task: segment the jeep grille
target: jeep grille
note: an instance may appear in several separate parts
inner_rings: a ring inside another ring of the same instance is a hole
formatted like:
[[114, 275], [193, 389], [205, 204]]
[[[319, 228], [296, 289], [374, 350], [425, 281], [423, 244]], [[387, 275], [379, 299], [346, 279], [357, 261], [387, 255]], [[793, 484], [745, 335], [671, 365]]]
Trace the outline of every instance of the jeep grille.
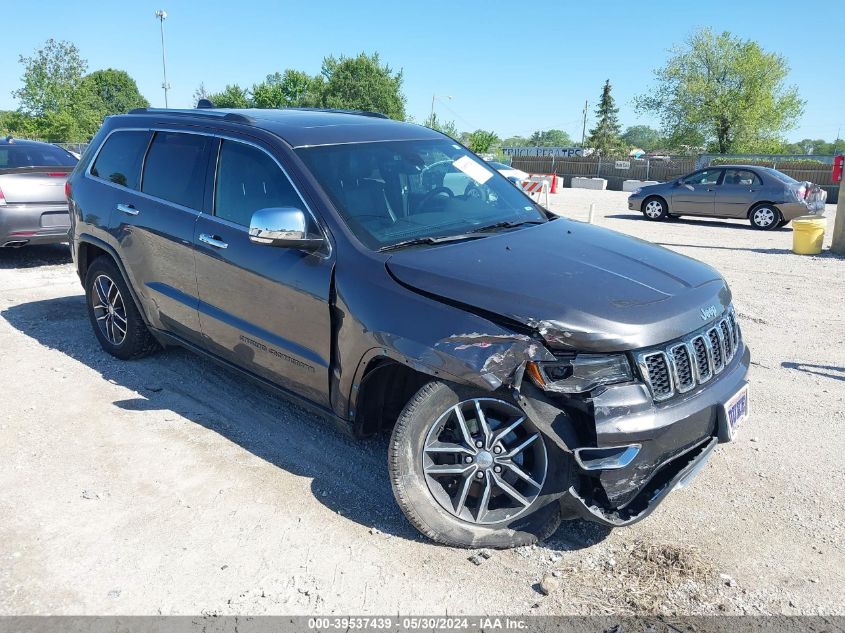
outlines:
[[720, 374], [732, 361], [740, 347], [740, 329], [732, 306], [717, 322], [678, 341], [674, 341], [658, 349], [643, 352], [638, 355], [638, 363], [645, 382], [651, 391], [655, 401], [666, 400], [676, 395], [690, 391], [698, 385], [704, 384], [714, 376]]

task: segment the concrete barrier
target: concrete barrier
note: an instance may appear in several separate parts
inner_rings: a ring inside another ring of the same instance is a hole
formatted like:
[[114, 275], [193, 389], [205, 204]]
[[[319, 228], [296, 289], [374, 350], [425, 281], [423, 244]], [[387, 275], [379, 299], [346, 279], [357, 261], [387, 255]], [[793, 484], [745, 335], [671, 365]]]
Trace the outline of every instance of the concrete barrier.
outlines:
[[631, 192], [641, 187], [651, 185], [658, 184], [658, 181], [644, 180], [638, 180], [631, 179], [625, 180], [622, 184], [622, 191]]
[[607, 180], [602, 178], [573, 177], [571, 181], [571, 188], [580, 188], [598, 190], [605, 190], [607, 187]]

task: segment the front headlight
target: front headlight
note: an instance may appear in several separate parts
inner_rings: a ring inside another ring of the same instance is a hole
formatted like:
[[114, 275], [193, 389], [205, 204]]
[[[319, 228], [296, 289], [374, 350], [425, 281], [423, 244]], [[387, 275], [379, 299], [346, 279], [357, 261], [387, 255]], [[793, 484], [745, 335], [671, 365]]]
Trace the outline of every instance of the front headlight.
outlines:
[[621, 354], [607, 355], [582, 354], [569, 358], [546, 362], [529, 362], [525, 371], [539, 387], [547, 391], [561, 393], [584, 393], [602, 385], [631, 381], [633, 377], [631, 366], [626, 356]]
[[634, 190], [631, 195], [634, 196], [639, 194], [642, 192], [642, 188], [638, 188]]

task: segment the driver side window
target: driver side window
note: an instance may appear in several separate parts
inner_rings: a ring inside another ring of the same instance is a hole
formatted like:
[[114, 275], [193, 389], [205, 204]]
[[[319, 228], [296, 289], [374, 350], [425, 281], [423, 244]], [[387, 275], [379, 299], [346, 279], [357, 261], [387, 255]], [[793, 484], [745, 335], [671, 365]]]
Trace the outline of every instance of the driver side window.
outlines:
[[215, 194], [215, 215], [231, 222], [248, 227], [253, 214], [259, 209], [273, 207], [292, 207], [304, 209], [304, 205], [287, 177], [270, 156], [258, 148], [235, 141], [223, 140], [220, 151]]
[[683, 184], [694, 185], [713, 185], [717, 183], [722, 170], [720, 169], [710, 169], [695, 173], [683, 179]]

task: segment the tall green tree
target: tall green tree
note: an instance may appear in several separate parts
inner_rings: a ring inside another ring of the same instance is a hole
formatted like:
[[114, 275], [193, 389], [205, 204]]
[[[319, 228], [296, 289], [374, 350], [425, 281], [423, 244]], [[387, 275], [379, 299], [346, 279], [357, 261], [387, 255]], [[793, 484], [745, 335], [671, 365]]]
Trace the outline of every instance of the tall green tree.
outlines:
[[125, 71], [112, 69], [96, 70], [83, 77], [80, 83], [80, 88], [89, 92], [101, 105], [103, 114], [107, 115], [125, 113], [135, 108], [149, 107], [149, 103], [140, 93], [134, 79]]
[[604, 85], [599, 103], [596, 110], [596, 125], [590, 132], [588, 142], [589, 146], [603, 154], [610, 154], [621, 149], [622, 144], [620, 138], [620, 125], [618, 119], [618, 109], [613, 98], [611, 85], [608, 78]]
[[82, 58], [77, 47], [69, 42], [50, 39], [30, 57], [19, 55], [19, 62], [25, 67], [22, 79], [23, 86], [11, 94], [18, 99], [20, 112], [39, 118], [49, 112], [67, 111], [73, 108], [75, 95], [87, 67], [87, 61]]
[[482, 130], [479, 129], [467, 135], [465, 145], [473, 152], [479, 154], [488, 152], [493, 145], [499, 141], [499, 137], [494, 132]]
[[660, 132], [646, 125], [635, 125], [627, 128], [625, 132], [621, 135], [621, 139], [626, 145], [640, 148], [646, 151], [651, 151], [665, 145], [665, 141]]
[[356, 109], [380, 112], [393, 119], [405, 120], [405, 97], [402, 91], [403, 71], [394, 72], [388, 65], [382, 65], [378, 53], [371, 55], [362, 53], [355, 57], [344, 57], [336, 58], [332, 56], [324, 58], [322, 69], [322, 75], [325, 80], [325, 85], [322, 91], [322, 106], [333, 108]]
[[757, 42], [736, 37], [727, 32], [717, 35], [707, 27], [698, 31], [683, 44], [672, 49], [665, 66], [655, 71], [656, 85], [650, 92], [637, 98], [636, 103], [640, 110], [654, 113], [660, 116], [664, 131], [671, 138], [698, 138], [703, 140], [711, 150], [726, 153], [775, 151], [782, 146], [784, 133], [794, 127], [802, 113], [804, 104], [796, 87], [785, 84], [790, 67], [781, 55], [766, 52]]
[[252, 104], [248, 91], [237, 84], [227, 84], [223, 91], [209, 95], [209, 99], [213, 102], [216, 107], [227, 108], [250, 108]]
[[262, 108], [310, 107], [318, 107], [321, 103], [324, 84], [322, 77], [313, 77], [304, 72], [291, 69], [287, 69], [282, 73], [275, 73], [268, 75], [264, 81], [253, 86], [251, 93], [253, 107]]
[[528, 143], [530, 146], [551, 147], [570, 147], [574, 145], [573, 141], [567, 132], [557, 129], [551, 129], [543, 131], [535, 131], [530, 138]]

